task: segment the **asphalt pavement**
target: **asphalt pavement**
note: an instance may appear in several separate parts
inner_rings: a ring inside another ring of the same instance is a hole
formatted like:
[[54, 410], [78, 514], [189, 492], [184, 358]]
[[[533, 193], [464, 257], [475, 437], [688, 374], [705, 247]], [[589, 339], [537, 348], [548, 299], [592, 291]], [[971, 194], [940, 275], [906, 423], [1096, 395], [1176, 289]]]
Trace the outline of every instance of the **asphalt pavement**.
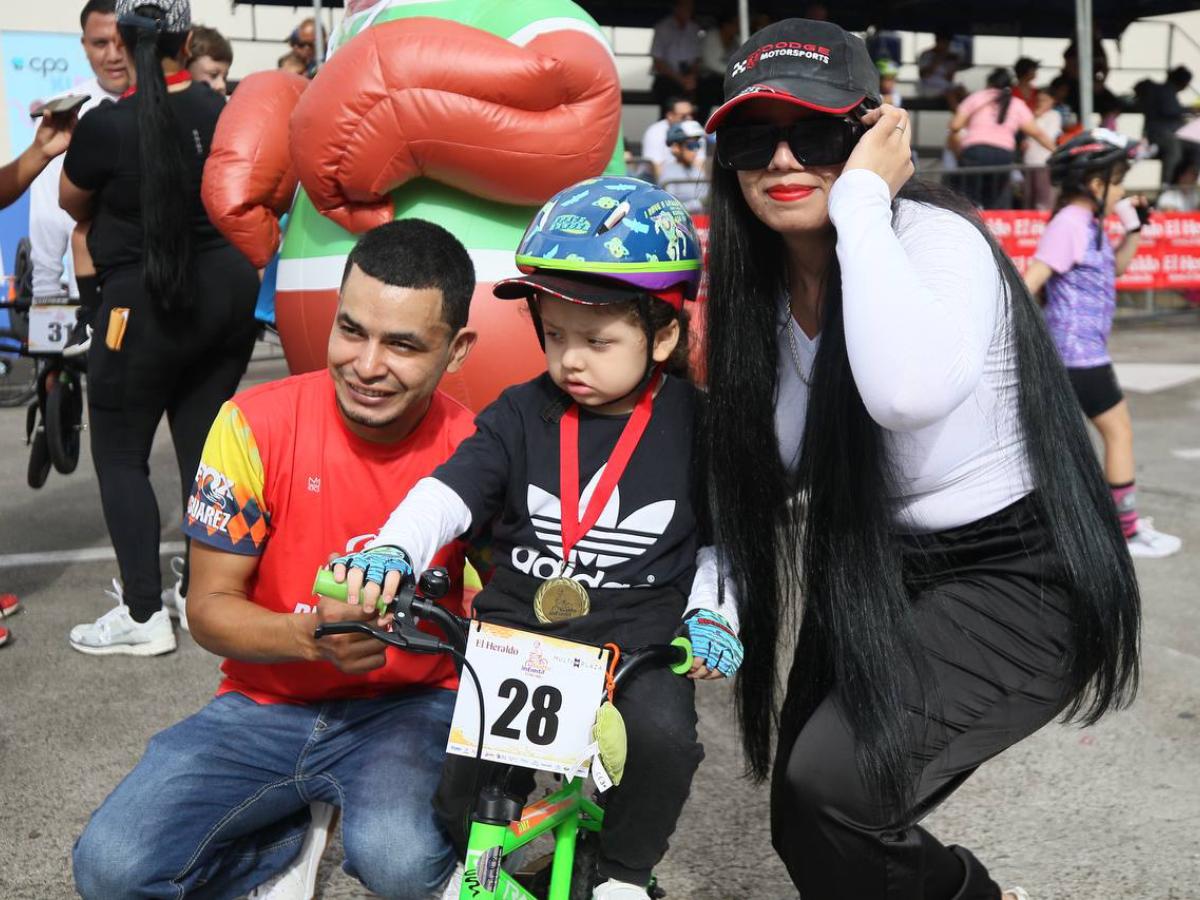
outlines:
[[[1200, 513], [1200, 320], [1185, 318], [1117, 330], [1112, 345], [1134, 414], [1141, 510], [1161, 529], [1182, 536], [1185, 549], [1173, 559], [1137, 563], [1145, 604], [1143, 688], [1134, 707], [1087, 729], [1051, 725], [987, 765], [926, 822], [941, 839], [972, 848], [1003, 885], [1023, 884], [1033, 900], [1092, 900], [1096, 898], [1191, 900], [1200, 897]], [[152, 659], [83, 656], [70, 649], [65, 638], [71, 625], [93, 619], [112, 605], [104, 592], [116, 574], [88, 451], [71, 477], [54, 473], [39, 492], [25, 486], [24, 412], [0, 409], [0, 590], [18, 592], [25, 610], [6, 620], [16, 640], [0, 650], [0, 900], [49, 900], [73, 896], [69, 850], [91, 812], [138, 759], [150, 735], [204, 705], [218, 681], [217, 660], [181, 632], [178, 652]], [[766, 793], [745, 780], [727, 687], [703, 683], [697, 691], [706, 756], [668, 856], [657, 871], [672, 900], [796, 897], [769, 844]], [[158, 435], [150, 469], [162, 512], [162, 540], [179, 542], [180, 494], [165, 426]], [[325, 857], [318, 897], [356, 898], [371, 896], [337, 868], [341, 848], [335, 843]], [[253, 361], [245, 385], [285, 374], [277, 358]]]

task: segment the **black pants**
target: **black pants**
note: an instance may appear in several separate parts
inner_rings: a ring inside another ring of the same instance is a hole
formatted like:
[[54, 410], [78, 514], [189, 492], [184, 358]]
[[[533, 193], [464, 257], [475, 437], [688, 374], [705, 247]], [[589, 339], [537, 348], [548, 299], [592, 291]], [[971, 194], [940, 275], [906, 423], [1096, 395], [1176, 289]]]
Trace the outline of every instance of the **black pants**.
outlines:
[[[184, 505], [198, 466], [204, 442], [220, 405], [234, 393], [249, 359], [255, 337], [254, 308], [258, 287], [256, 271], [238, 251], [228, 246], [198, 254], [196, 304], [194, 310], [171, 317], [164, 316], [143, 289], [141, 269], [121, 269], [105, 274], [88, 362], [89, 425], [93, 459], [99, 481], [104, 515], [118, 561], [125, 599], [135, 620], [144, 621], [162, 606], [159, 551], [160, 519], [147, 465], [155, 432], [165, 411], [174, 443]], [[109, 323], [115, 309], [130, 310], [120, 350], [107, 345]]]
[[1001, 891], [974, 856], [963, 848], [944, 846], [916, 823], [956, 789], [984, 762], [1050, 722], [1069, 701], [1065, 663], [1070, 651], [1069, 597], [1054, 575], [1055, 558], [1028, 498], [978, 522], [937, 534], [906, 539], [905, 572], [924, 653], [927, 676], [904, 685], [910, 728], [909, 765], [915, 803], [900, 820], [887, 816], [860, 776], [855, 761], [856, 738], [847, 724], [836, 688], [799, 727], [781, 726], [781, 739], [772, 789], [772, 838], [804, 900], [998, 900]]
[[[629, 744], [623, 781], [605, 795], [605, 821], [600, 836], [599, 876], [640, 884], [647, 882], [655, 865], [663, 858], [689, 792], [692, 778], [704, 755], [698, 739], [693, 682], [664, 669], [641, 670], [618, 690], [614, 702], [624, 719]], [[539, 581], [501, 568], [475, 600], [474, 609], [482, 620], [596, 645], [614, 641], [625, 650], [668, 641], [677, 634], [684, 605], [684, 597], [677, 590], [591, 590], [592, 610], [587, 616], [549, 626], [538, 623], [532, 612], [532, 597]], [[476, 779], [474, 759], [448, 755], [434, 805], [461, 857], [465, 852]], [[533, 787], [532, 772], [518, 771], [509, 785], [515, 797], [526, 797]]]
[[960, 159], [960, 172], [955, 175], [960, 190], [982, 209], [1007, 209], [1011, 207], [1011, 172], [971, 174], [971, 166], [1004, 166], [1013, 164], [1016, 155], [1013, 150], [987, 145], [974, 145], [963, 150]]

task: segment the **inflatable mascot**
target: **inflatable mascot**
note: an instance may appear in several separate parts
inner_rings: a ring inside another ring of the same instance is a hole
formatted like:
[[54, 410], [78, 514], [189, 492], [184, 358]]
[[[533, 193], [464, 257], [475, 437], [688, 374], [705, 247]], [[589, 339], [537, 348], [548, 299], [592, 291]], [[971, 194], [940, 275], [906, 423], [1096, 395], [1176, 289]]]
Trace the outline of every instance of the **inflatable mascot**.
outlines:
[[[219, 123], [202, 185], [205, 204], [214, 223], [257, 267], [266, 267], [277, 254], [276, 321], [290, 369], [295, 373], [323, 367], [344, 261], [358, 234], [394, 218], [419, 217], [434, 221], [454, 233], [470, 251], [479, 281], [470, 318], [481, 338], [464, 370], [444, 380], [442, 388], [476, 411], [495, 398], [506, 385], [534, 377], [545, 361], [523, 307], [493, 300], [491, 283], [515, 272], [514, 251], [535, 208], [570, 183], [606, 172], [623, 173], [620, 88], [612, 54], [596, 23], [575, 4], [562, 0], [410, 2], [406, 0], [349, 0], [327, 62], [313, 81], [281, 71], [257, 73], [241, 81]], [[280, 216], [291, 210], [281, 246]]]

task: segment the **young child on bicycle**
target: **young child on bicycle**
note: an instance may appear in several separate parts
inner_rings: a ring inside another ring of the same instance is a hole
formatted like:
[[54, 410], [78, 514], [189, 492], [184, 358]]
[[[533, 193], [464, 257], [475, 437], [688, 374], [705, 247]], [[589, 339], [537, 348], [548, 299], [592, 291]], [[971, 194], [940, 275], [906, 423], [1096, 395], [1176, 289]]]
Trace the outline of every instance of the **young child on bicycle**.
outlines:
[[[1081, 133], [1057, 149], [1047, 162], [1053, 184], [1061, 186], [1057, 207], [1040, 240], [1024, 279], [1032, 295], [1045, 288], [1045, 319], [1067, 371], [1081, 408], [1100, 434], [1104, 444], [1104, 469], [1131, 555], [1144, 558], [1162, 558], [1180, 550], [1180, 538], [1154, 530], [1150, 520], [1137, 515], [1132, 425], [1129, 410], [1117, 381], [1107, 344], [1116, 309], [1116, 280], [1133, 260], [1149, 210], [1142, 201], [1125, 197], [1123, 180], [1138, 146], [1135, 141], [1109, 129], [1099, 128]], [[1126, 232], [1115, 248], [1104, 233], [1104, 217], [1116, 212]]]
[[[477, 430], [432, 476], [417, 483], [366, 551], [334, 560], [335, 574], [347, 574], [352, 599], [366, 578], [362, 602], [392, 598], [402, 573], [420, 573], [440, 546], [461, 535], [489, 540], [491, 579], [473, 603], [479, 619], [590, 644], [614, 643], [629, 648], [668, 641], [686, 625], [697, 659], [690, 678], [730, 677], [742, 660], [732, 596], [718, 589], [716, 553], [699, 540], [703, 515], [693, 474], [692, 446], [699, 391], [687, 378], [687, 320], [682, 301], [695, 296], [701, 263], [693, 225], [682, 205], [668, 193], [630, 177], [600, 177], [569, 187], [544, 204], [521, 241], [515, 260], [523, 275], [496, 283], [497, 298], [526, 300], [547, 359], [547, 374], [507, 390], [477, 417]], [[593, 897], [609, 900], [644, 899], [652, 868], [663, 857], [704, 752], [697, 739], [693, 684], [664, 670], [644, 670], [615, 695], [629, 735], [625, 779], [610, 791], [600, 840], [599, 883]], [[474, 760], [450, 756], [435, 803], [461, 854], [464, 850], [475, 781]]]

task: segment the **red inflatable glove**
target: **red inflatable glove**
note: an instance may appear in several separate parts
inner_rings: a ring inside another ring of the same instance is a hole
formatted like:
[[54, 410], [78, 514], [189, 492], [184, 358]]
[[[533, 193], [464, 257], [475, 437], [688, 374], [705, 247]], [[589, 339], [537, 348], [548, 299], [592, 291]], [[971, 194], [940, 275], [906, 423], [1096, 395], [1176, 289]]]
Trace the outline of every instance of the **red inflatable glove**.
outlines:
[[417, 17], [385, 23], [362, 32], [334, 54], [297, 105], [291, 127], [291, 148], [299, 179], [319, 212], [356, 234], [394, 218], [389, 192], [422, 175], [492, 201], [534, 206], [569, 184], [602, 171], [611, 157], [619, 132], [620, 88], [612, 58], [597, 38], [572, 30], [544, 33], [523, 47], [492, 34], [448, 20]]
[[297, 103], [310, 82], [297, 74], [279, 71], [258, 72], [242, 79], [218, 121], [211, 153], [205, 165], [201, 196], [212, 223], [258, 268], [265, 267], [280, 245], [279, 217], [292, 206], [297, 180], [288, 145], [288, 122]]

